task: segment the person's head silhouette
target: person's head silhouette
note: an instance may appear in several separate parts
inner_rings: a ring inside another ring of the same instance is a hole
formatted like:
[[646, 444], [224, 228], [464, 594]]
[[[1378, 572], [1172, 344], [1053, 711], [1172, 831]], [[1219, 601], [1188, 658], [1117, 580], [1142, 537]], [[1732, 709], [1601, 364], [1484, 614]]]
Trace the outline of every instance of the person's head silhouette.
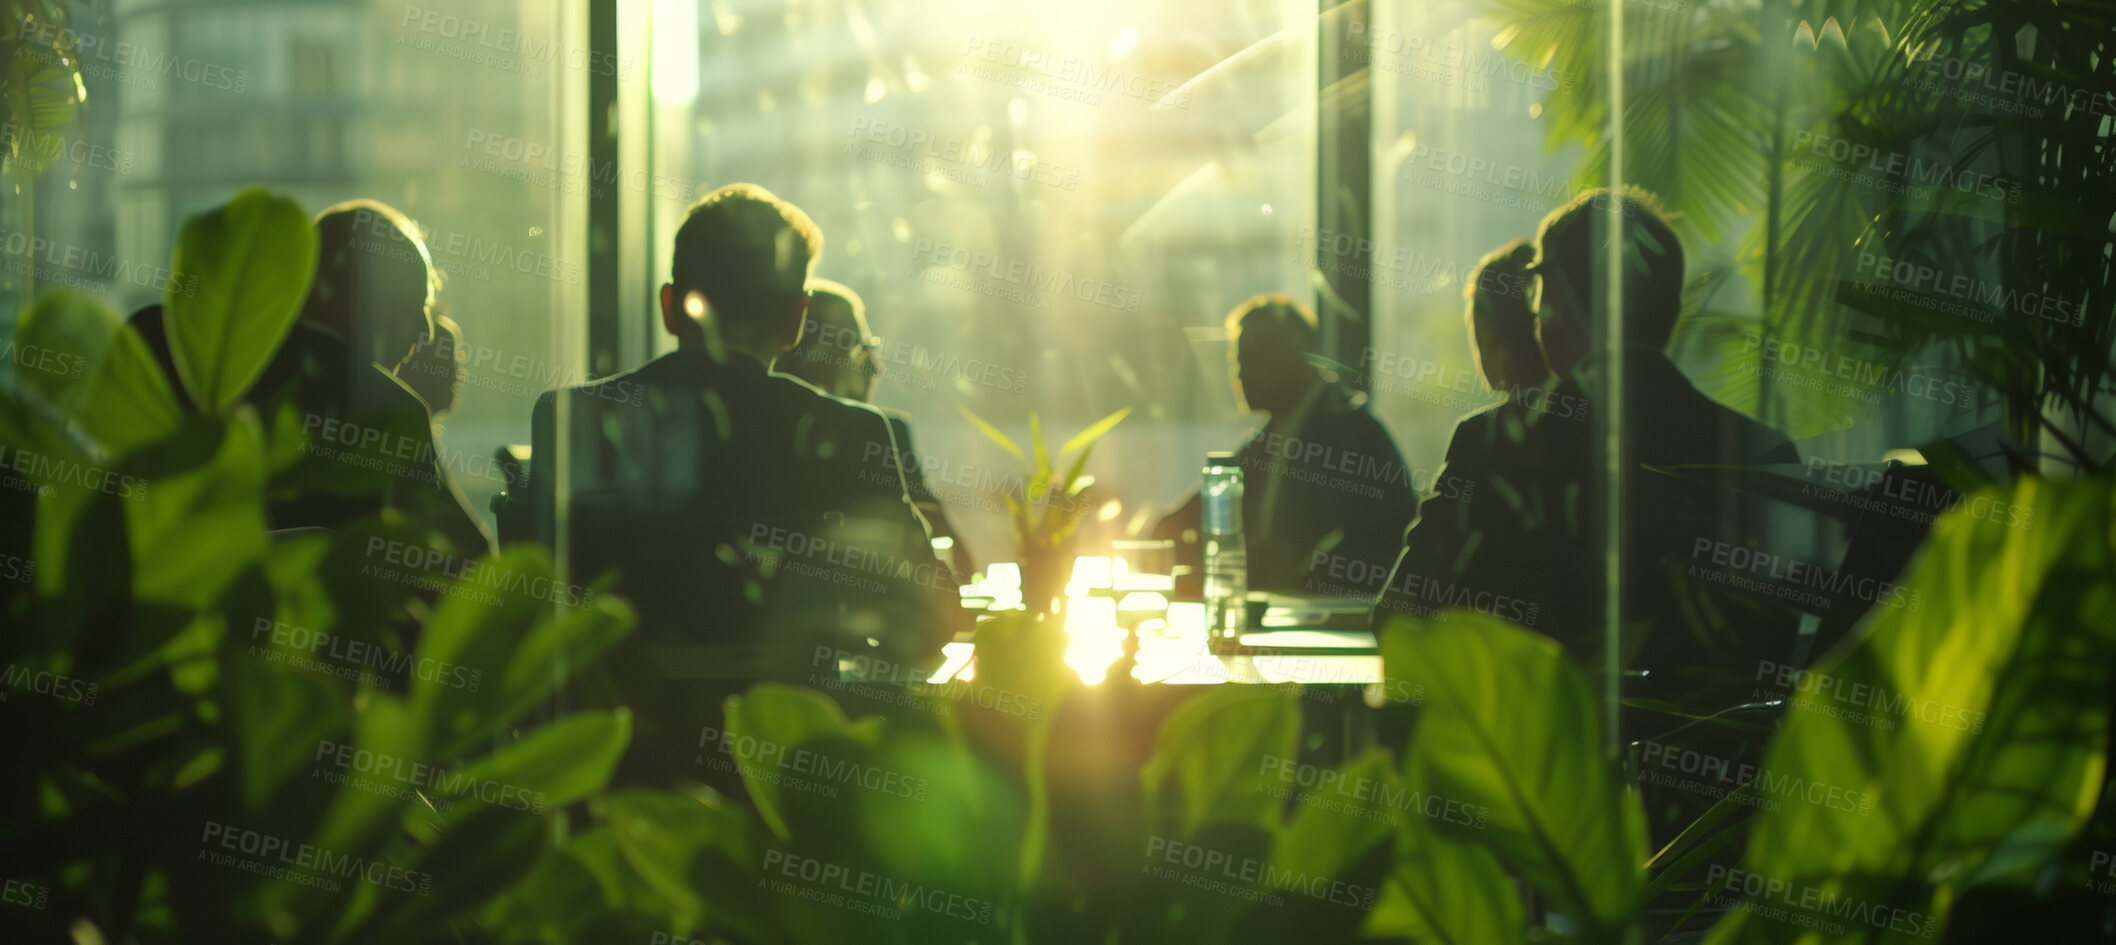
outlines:
[[717, 355], [724, 350], [740, 351], [766, 364], [799, 342], [809, 298], [805, 287], [824, 243], [821, 232], [804, 212], [762, 187], [744, 182], [717, 188], [691, 207], [675, 236], [670, 283], [663, 285], [660, 296], [664, 327], [685, 346], [703, 344]]
[[1305, 357], [1312, 351], [1318, 332], [1317, 318], [1309, 308], [1285, 294], [1264, 294], [1250, 298], [1236, 307], [1224, 320], [1230, 341], [1230, 359], [1236, 391], [1248, 409], [1282, 416], [1297, 406], [1312, 386], [1320, 382], [1319, 372]]
[[1527, 240], [1515, 239], [1483, 257], [1465, 280], [1464, 295], [1468, 305], [1464, 316], [1472, 338], [1474, 360], [1487, 385], [1496, 391], [1510, 391], [1541, 384], [1549, 375], [1536, 339], [1536, 316], [1530, 304], [1532, 280], [1524, 273], [1536, 250]]
[[319, 214], [315, 223], [319, 239], [317, 269], [300, 317], [344, 339], [356, 360], [365, 359], [392, 371], [432, 334], [431, 310], [439, 280], [418, 225], [395, 208], [369, 198], [338, 203]]
[[880, 342], [870, 332], [861, 298], [848, 287], [831, 280], [818, 278], [809, 282], [810, 301], [800, 342], [774, 362], [773, 371], [800, 378], [832, 396], [863, 402], [871, 400], [882, 369], [874, 353]]
[[1681, 310], [1684, 264], [1682, 247], [1657, 199], [1645, 191], [1628, 188], [1621, 193], [1602, 188], [1584, 192], [1545, 217], [1538, 232], [1536, 257], [1527, 271], [1537, 277], [1538, 338], [1548, 367], [1562, 378], [1590, 355], [1593, 322], [1607, 309], [1605, 274], [1612, 252], [1621, 266], [1623, 344], [1660, 351], [1667, 345]]
[[413, 353], [396, 372], [399, 378], [427, 404], [430, 414], [437, 418], [453, 412], [459, 401], [461, 388], [467, 373], [459, 355], [464, 341], [460, 327], [449, 315], [435, 313], [433, 337], [416, 347]]

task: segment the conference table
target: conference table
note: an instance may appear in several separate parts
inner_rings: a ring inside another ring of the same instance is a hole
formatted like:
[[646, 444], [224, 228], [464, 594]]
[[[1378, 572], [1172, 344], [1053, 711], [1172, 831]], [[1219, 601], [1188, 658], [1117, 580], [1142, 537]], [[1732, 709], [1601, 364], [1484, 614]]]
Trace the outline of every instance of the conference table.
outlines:
[[[1250, 630], [1233, 646], [1211, 647], [1204, 603], [1175, 599], [1175, 583], [1168, 574], [1128, 573], [1122, 557], [1080, 556], [1053, 619], [1062, 622], [1066, 637], [1062, 661], [1083, 683], [1062, 700], [1050, 739], [1053, 770], [1100, 771], [1102, 777], [1131, 778], [1150, 755], [1163, 722], [1182, 705], [1214, 686], [1298, 686], [1302, 763], [1337, 765], [1378, 743], [1400, 744], [1420, 693], [1384, 677], [1382, 657], [1368, 623], [1371, 600], [1252, 593], [1249, 597]], [[1020, 691], [978, 680], [978, 631], [973, 630], [944, 645], [944, 662], [922, 680], [895, 673], [884, 679], [861, 673], [856, 659], [839, 659], [839, 679], [825, 686], [851, 716], [919, 708], [948, 716], [997, 692], [989, 714], [1023, 715]], [[999, 562], [961, 591], [964, 606], [978, 614], [977, 626], [1024, 611], [1017, 567]], [[1010, 738], [986, 730], [988, 748], [1004, 753]], [[1109, 684], [1127, 669], [1135, 687]]]
[[[1253, 629], [1239, 637], [1236, 647], [1211, 647], [1204, 603], [1174, 599], [1175, 580], [1168, 575], [1128, 572], [1123, 557], [1083, 556], [1077, 559], [1058, 614], [1069, 639], [1064, 661], [1088, 684], [1101, 683], [1121, 661], [1129, 638], [1137, 641], [1130, 676], [1142, 684], [1169, 686], [1288, 683], [1330, 687], [1378, 687], [1384, 679], [1378, 647], [1367, 625], [1370, 599], [1310, 597], [1254, 592], [1249, 597]], [[979, 623], [998, 615], [1023, 610], [1018, 567], [1004, 562], [990, 565], [980, 581], [961, 588], [964, 606], [979, 613]], [[927, 681], [932, 684], [974, 679], [976, 670], [975, 631], [944, 646], [945, 661]]]

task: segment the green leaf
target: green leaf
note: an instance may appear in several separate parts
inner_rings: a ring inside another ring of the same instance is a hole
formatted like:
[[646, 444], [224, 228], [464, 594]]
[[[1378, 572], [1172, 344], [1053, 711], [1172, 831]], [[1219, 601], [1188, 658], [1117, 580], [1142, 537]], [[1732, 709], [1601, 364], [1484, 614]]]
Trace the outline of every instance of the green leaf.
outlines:
[[1692, 869], [1707, 862], [1718, 850], [1747, 835], [1750, 825], [1747, 819], [1739, 818], [1723, 829], [1715, 830], [1722, 822], [1748, 811], [1755, 802], [1758, 784], [1752, 780], [1728, 792], [1657, 853], [1646, 867], [1659, 871], [1645, 889], [1645, 897], [1649, 900], [1688, 874]]
[[[315, 828], [313, 842], [320, 847], [344, 853], [373, 854], [396, 837], [393, 827], [401, 820], [405, 802], [393, 794], [350, 787], [335, 792], [327, 813]], [[408, 772], [412, 766], [438, 756], [430, 754], [430, 744], [409, 707], [397, 696], [365, 688], [359, 694], [361, 709], [352, 722], [350, 741], [355, 751], [365, 752], [380, 764], [387, 764]], [[327, 747], [311, 740], [304, 748], [304, 760], [309, 760]], [[344, 748], [346, 736], [334, 737], [332, 751]], [[336, 703], [342, 713], [348, 701], [340, 697]], [[395, 780], [369, 775], [371, 781]], [[291, 672], [282, 667], [275, 667], [282, 673]], [[284, 751], [287, 742], [280, 743], [279, 750]]]
[[765, 909], [755, 889], [762, 871], [762, 847], [748, 817], [716, 796], [696, 797], [665, 792], [633, 790], [598, 799], [591, 805], [636, 877], [624, 877], [625, 885], [643, 884], [670, 904], [675, 922], [695, 928], [707, 922], [740, 933], [742, 938], [762, 941], [776, 938], [765, 934]]
[[[980, 754], [960, 749], [932, 732], [901, 725], [883, 731], [870, 758], [885, 775], [880, 789], [857, 789], [836, 802], [856, 808], [857, 833], [850, 856], [871, 860], [885, 873], [985, 899], [1013, 886], [1029, 810], [1019, 788]], [[815, 845], [844, 842], [838, 838], [810, 838]], [[837, 855], [827, 845], [822, 855]]]
[[429, 727], [441, 757], [458, 757], [473, 743], [521, 717], [562, 681], [562, 672], [590, 664], [631, 628], [630, 609], [612, 596], [576, 592], [554, 578], [547, 556], [534, 546], [517, 545], [496, 559], [451, 559], [451, 568], [461, 573], [430, 620], [417, 650], [422, 670], [410, 687], [412, 706]]
[[[1129, 415], [1131, 408], [1127, 407], [1118, 410], [1092, 424], [1065, 442], [1057, 452], [1059, 458], [1071, 453], [1076, 449], [1090, 447], [1103, 436], [1109, 432]], [[1078, 474], [1076, 465], [1075, 472], [1067, 477], [1068, 482]]]
[[527, 941], [553, 943], [620, 940], [583, 934], [591, 921], [608, 921], [629, 908], [648, 906], [665, 916], [668, 910], [659, 898], [641, 884], [624, 882], [630, 869], [622, 863], [613, 838], [606, 829], [597, 828], [570, 838], [564, 846], [549, 846], [509, 894], [491, 901], [479, 923], [499, 941]]
[[1638, 903], [1647, 848], [1643, 814], [1603, 752], [1595, 700], [1588, 681], [1555, 641], [1500, 620], [1469, 612], [1450, 611], [1443, 620], [1422, 624], [1400, 619], [1383, 630], [1381, 644], [1387, 677], [1423, 685], [1428, 697], [1406, 760], [1406, 779], [1452, 801], [1489, 808], [1489, 821], [1476, 832], [1503, 862], [1553, 898], [1557, 908], [1605, 930], [1620, 927]]
[[179, 411], [166, 379], [139, 335], [95, 299], [70, 291], [47, 292], [22, 318], [16, 329], [15, 352], [18, 378], [73, 420], [110, 455], [120, 456], [135, 448], [171, 435], [179, 427]]
[[186, 435], [142, 451], [103, 482], [105, 491], [117, 490], [124, 501], [135, 572], [134, 594], [141, 600], [193, 608], [206, 606], [237, 575], [262, 557], [269, 544], [263, 504], [264, 466], [262, 434], [252, 413], [245, 412], [222, 424], [209, 419], [191, 418]]
[[1033, 452], [1033, 465], [1038, 481], [1047, 478], [1052, 470], [1051, 457], [1046, 446], [1039, 415], [1032, 410], [1029, 417], [1030, 429], [1030, 441]]
[[726, 700], [726, 742], [709, 742], [706, 751], [719, 751], [726, 746], [766, 824], [781, 838], [793, 836], [788, 806], [811, 800], [807, 795], [790, 799], [779, 783], [782, 772], [793, 773], [785, 766], [804, 744], [827, 738], [871, 745], [878, 733], [875, 723], [851, 724], [835, 702], [811, 689], [767, 682]]
[[239, 650], [248, 645], [231, 641], [220, 674], [219, 698], [228, 714], [243, 804], [261, 810], [297, 772], [310, 765], [320, 742], [344, 730], [348, 719], [343, 688], [331, 686], [327, 678], [254, 655], [246, 655]]
[[[1389, 844], [1409, 796], [1381, 753], [1371, 750], [1304, 785], [1300, 767], [1273, 766], [1273, 787], [1302, 795], [1271, 856], [1281, 876], [1294, 877], [1283, 907], [1263, 915], [1266, 922], [1281, 925], [1287, 937], [1297, 936], [1320, 941], [1353, 941], [1378, 902], [1390, 864]], [[1278, 789], [1266, 792], [1277, 800]]]
[[460, 823], [410, 863], [407, 858], [385, 857], [382, 862], [403, 866], [406, 872], [395, 874], [382, 873], [384, 889], [374, 897], [380, 901], [370, 921], [352, 941], [388, 945], [405, 942], [431, 941], [447, 936], [451, 920], [466, 915], [511, 885], [536, 863], [545, 845], [546, 824], [542, 819], [503, 809], [485, 808]]
[[[1096, 442], [1129, 415], [1131, 408], [1123, 408], [1100, 420], [1067, 441], [1058, 453], [1061, 457], [1077, 448], [1081, 450], [1058, 484], [1059, 489], [1068, 497], [1076, 496], [1093, 482], [1093, 478], [1082, 475]], [[1079, 516], [1074, 514], [1076, 524]]]
[[[0, 155], [7, 171], [24, 179], [39, 175], [65, 156], [71, 140], [62, 127], [76, 120], [80, 102], [78, 59], [71, 48], [55, 41], [49, 44], [26, 44], [17, 36], [5, 40], [13, 55], [0, 62], [7, 72], [0, 80], [0, 93], [4, 93], [8, 122], [15, 130], [0, 140]], [[21, 27], [22, 13], [10, 5], [11, 27]], [[67, 33], [52, 30], [48, 35], [61, 38]], [[22, 54], [33, 47], [38, 52], [34, 56]]]
[[1280, 801], [1270, 793], [1270, 769], [1296, 762], [1300, 722], [1299, 695], [1289, 687], [1221, 686], [1181, 704], [1163, 725], [1156, 746], [1141, 775], [1149, 810], [1165, 816], [1173, 804], [1181, 836], [1190, 837], [1206, 824], [1253, 825], [1267, 829], [1278, 825]]
[[[1419, 816], [1416, 810], [1406, 812], [1409, 795], [1379, 750], [1370, 749], [1362, 755], [1315, 778], [1316, 784], [1304, 787], [1299, 768], [1274, 766], [1270, 787], [1301, 793], [1303, 800], [1294, 805], [1292, 818], [1277, 849], [1277, 860], [1286, 867], [1320, 875], [1341, 876], [1363, 857], [1366, 851], [1392, 836], [1391, 826]], [[1277, 789], [1265, 792], [1278, 797]]]
[[1025, 464], [1029, 461], [1020, 448], [1004, 434], [995, 427], [978, 416], [966, 406], [962, 406], [958, 409], [974, 426], [989, 439], [998, 444], [1019, 462]]
[[1887, 881], [1878, 893], [1890, 907], [1937, 915], [1967, 887], [2043, 864], [2083, 827], [2095, 807], [2105, 770], [2112, 665], [2116, 665], [2116, 588], [2111, 587], [2111, 486], [2098, 480], [2062, 482], [2023, 477], [2011, 491], [1974, 494], [1943, 517], [1898, 594], [1884, 596], [1855, 634], [1803, 675], [1778, 677], [1793, 693], [1788, 719], [1761, 767], [1783, 779], [1878, 803], [1786, 803], [1758, 817], [1743, 868], [1795, 889], [1860, 890]]
[[1504, 868], [1488, 848], [1467, 839], [1432, 830], [1408, 834], [1398, 847], [1398, 858], [1382, 889], [1382, 894], [1362, 931], [1367, 938], [1407, 938], [1422, 945], [1512, 945], [1523, 941], [1526, 924], [1523, 907]]
[[241, 399], [275, 355], [304, 302], [316, 267], [317, 236], [303, 209], [291, 199], [254, 186], [236, 195], [227, 205], [190, 217], [182, 228], [171, 265], [173, 275], [164, 294], [164, 318], [179, 377], [203, 413], [220, 414]]
[[[478, 761], [450, 771], [427, 786], [448, 823], [458, 822], [479, 810], [494, 806], [535, 815], [555, 810], [602, 789], [631, 741], [631, 712], [624, 707], [575, 714], [544, 727]], [[427, 815], [416, 811], [407, 820], [423, 821]]]

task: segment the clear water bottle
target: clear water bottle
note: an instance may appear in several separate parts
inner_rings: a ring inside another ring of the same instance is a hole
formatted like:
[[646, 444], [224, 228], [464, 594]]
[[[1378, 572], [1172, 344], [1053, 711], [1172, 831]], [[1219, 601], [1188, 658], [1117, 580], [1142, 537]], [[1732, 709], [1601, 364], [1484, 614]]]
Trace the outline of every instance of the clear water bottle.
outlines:
[[1243, 475], [1234, 453], [1216, 452], [1208, 454], [1201, 485], [1204, 589], [1208, 631], [1214, 652], [1232, 651], [1238, 644], [1240, 635], [1246, 631], [1246, 551], [1242, 526]]

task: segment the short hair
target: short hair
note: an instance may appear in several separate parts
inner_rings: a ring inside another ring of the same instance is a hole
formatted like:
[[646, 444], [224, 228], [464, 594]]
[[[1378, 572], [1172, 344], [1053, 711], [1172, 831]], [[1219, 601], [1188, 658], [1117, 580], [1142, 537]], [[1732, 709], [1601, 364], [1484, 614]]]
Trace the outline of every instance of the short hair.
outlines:
[[[302, 310], [302, 318], [328, 327], [349, 340], [357, 334], [372, 333], [378, 337], [408, 337], [407, 347], [432, 335], [431, 317], [424, 305], [396, 305], [397, 300], [426, 299], [439, 289], [440, 280], [418, 224], [395, 208], [373, 199], [354, 199], [328, 207], [314, 219], [319, 243], [316, 272]], [[377, 318], [400, 320], [392, 323], [376, 323]]]
[[1526, 271], [1534, 259], [1536, 248], [1525, 239], [1515, 239], [1483, 256], [1465, 277], [1464, 297], [1470, 304], [1470, 316], [1475, 332], [1480, 333], [1506, 352], [1534, 360], [1538, 357], [1539, 345], [1535, 335], [1535, 316], [1529, 301], [1530, 278]]
[[696, 290], [721, 317], [744, 321], [754, 318], [770, 306], [796, 298], [804, 289], [824, 242], [819, 228], [804, 212], [759, 185], [738, 182], [714, 190], [690, 207], [675, 236], [671, 276], [679, 297]]
[[[1599, 187], [1579, 194], [1544, 218], [1537, 234], [1537, 253], [1531, 272], [1561, 271], [1579, 294], [1581, 303], [1592, 311], [1605, 261], [1602, 251], [1622, 250], [1626, 306], [1624, 320], [1627, 344], [1657, 348], [1665, 348], [1680, 315], [1684, 273], [1684, 252], [1660, 200], [1648, 191], [1627, 185], [1621, 192]], [[1615, 233], [1607, 224], [1616, 220]]]
[[[844, 357], [848, 338], [854, 339], [853, 343], [864, 342], [868, 332], [863, 303], [859, 295], [847, 286], [829, 279], [817, 278], [808, 283], [811, 297], [800, 342], [796, 347], [782, 354], [774, 364], [774, 369], [811, 379], [810, 375], [800, 370], [804, 364]], [[838, 350], [826, 349], [826, 335], [835, 335], [827, 341]]]
[[838, 328], [853, 330], [865, 335], [866, 325], [864, 302], [856, 292], [841, 283], [825, 278], [814, 278], [808, 283], [811, 299], [806, 321], [811, 327], [828, 324]]
[[1310, 352], [1319, 333], [1319, 321], [1311, 309], [1289, 295], [1281, 293], [1267, 293], [1253, 296], [1235, 307], [1226, 318], [1224, 323], [1230, 342], [1238, 344], [1242, 334], [1257, 330], [1274, 330], [1282, 332], [1301, 354]]

